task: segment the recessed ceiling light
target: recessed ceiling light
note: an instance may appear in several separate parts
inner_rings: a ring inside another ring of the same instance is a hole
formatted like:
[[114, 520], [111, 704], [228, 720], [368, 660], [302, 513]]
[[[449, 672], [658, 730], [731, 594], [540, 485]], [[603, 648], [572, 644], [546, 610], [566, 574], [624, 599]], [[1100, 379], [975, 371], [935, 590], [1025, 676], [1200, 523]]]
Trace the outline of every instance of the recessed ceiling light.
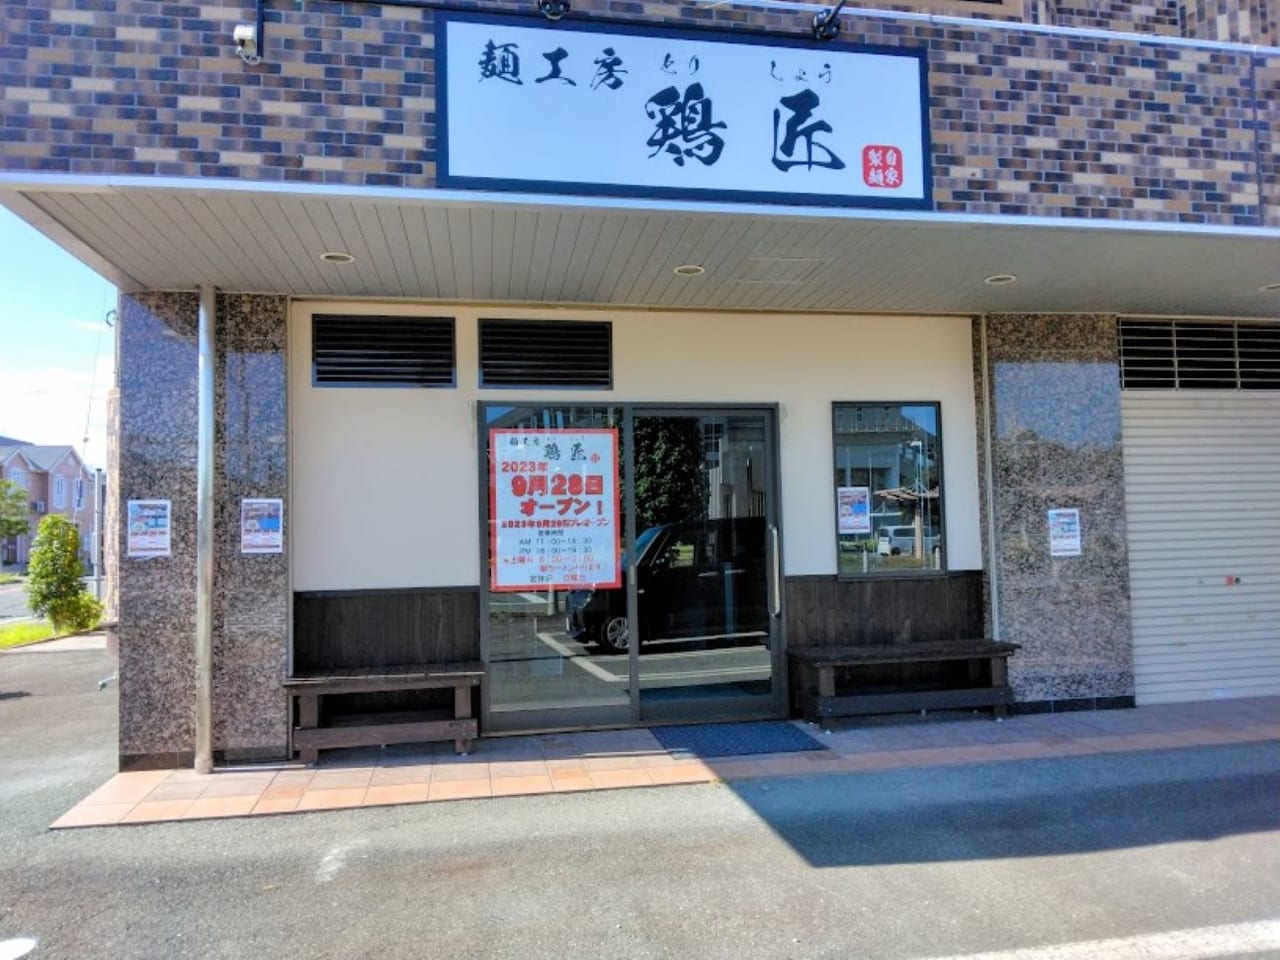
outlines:
[[1001, 286], [1011, 284], [1017, 281], [1016, 275], [1010, 274], [996, 274], [985, 277], [983, 282], [988, 285], [997, 286]]
[[1280, 292], [1280, 282], [1275, 282], [1269, 283], [1259, 287], [1259, 292], [1268, 293]]
[[354, 256], [348, 253], [339, 251], [327, 251], [320, 254], [320, 259], [324, 262], [332, 264], [349, 264], [354, 262]]
[[694, 264], [693, 263], [680, 265], [674, 268], [675, 275], [687, 278], [699, 276], [703, 275], [706, 271], [705, 267], [699, 264]]

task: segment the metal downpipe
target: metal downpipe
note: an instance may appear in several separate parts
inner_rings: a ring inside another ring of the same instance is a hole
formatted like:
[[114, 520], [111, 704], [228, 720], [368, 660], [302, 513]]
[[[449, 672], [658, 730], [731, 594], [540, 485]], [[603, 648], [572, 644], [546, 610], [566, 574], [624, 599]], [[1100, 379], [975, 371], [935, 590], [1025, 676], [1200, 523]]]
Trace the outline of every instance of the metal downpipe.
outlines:
[[994, 393], [991, 382], [993, 373], [989, 363], [988, 340], [988, 315], [984, 314], [980, 317], [980, 361], [982, 373], [982, 435], [985, 489], [987, 557], [985, 561], [987, 565], [991, 613], [992, 639], [998, 642], [1002, 639], [1000, 615], [1000, 576], [997, 545], [997, 525], [994, 490], [995, 474], [993, 462], [992, 407]]
[[212, 644], [214, 568], [214, 521], [213, 498], [214, 476], [215, 356], [216, 292], [212, 286], [202, 285], [199, 290], [198, 347], [197, 493], [197, 539], [196, 546], [197, 580], [195, 653], [196, 682], [194, 770], [205, 775], [212, 771], [212, 705], [213, 667]]

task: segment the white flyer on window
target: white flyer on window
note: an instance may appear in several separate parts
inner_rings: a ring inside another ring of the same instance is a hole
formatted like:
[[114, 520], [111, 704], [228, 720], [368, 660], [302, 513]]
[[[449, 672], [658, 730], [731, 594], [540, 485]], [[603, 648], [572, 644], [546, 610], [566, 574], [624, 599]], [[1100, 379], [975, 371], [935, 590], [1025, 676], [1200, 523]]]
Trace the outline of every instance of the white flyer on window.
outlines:
[[490, 463], [491, 589], [498, 591], [621, 587], [617, 429], [490, 429]]
[[870, 534], [872, 530], [870, 512], [870, 488], [863, 486], [837, 487], [838, 533], [842, 535], [855, 534]]
[[1050, 555], [1054, 557], [1079, 556], [1082, 552], [1082, 535], [1079, 508], [1060, 508], [1048, 510], [1048, 518], [1050, 549]]
[[127, 504], [127, 557], [132, 558], [171, 557], [171, 502], [167, 500], [129, 500]]

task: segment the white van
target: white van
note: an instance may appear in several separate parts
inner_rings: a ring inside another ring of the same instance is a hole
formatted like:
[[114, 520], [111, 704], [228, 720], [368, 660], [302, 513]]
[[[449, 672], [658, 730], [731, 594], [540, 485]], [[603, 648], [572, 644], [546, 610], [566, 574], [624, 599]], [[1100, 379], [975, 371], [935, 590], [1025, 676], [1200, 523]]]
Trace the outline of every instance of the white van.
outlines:
[[[877, 553], [882, 556], [899, 555], [914, 555], [915, 549], [916, 527], [909, 526], [890, 526], [880, 527], [877, 534]], [[927, 558], [940, 542], [936, 532], [926, 529], [924, 533], [923, 552]]]

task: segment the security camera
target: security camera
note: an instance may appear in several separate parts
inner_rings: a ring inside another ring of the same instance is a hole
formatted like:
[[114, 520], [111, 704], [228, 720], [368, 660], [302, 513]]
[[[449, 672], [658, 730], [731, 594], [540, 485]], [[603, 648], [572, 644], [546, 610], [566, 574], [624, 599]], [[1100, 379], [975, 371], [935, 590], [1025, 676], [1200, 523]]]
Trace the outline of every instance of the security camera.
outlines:
[[239, 24], [234, 27], [233, 37], [238, 55], [247, 63], [254, 64], [259, 63], [257, 29], [254, 24]]

